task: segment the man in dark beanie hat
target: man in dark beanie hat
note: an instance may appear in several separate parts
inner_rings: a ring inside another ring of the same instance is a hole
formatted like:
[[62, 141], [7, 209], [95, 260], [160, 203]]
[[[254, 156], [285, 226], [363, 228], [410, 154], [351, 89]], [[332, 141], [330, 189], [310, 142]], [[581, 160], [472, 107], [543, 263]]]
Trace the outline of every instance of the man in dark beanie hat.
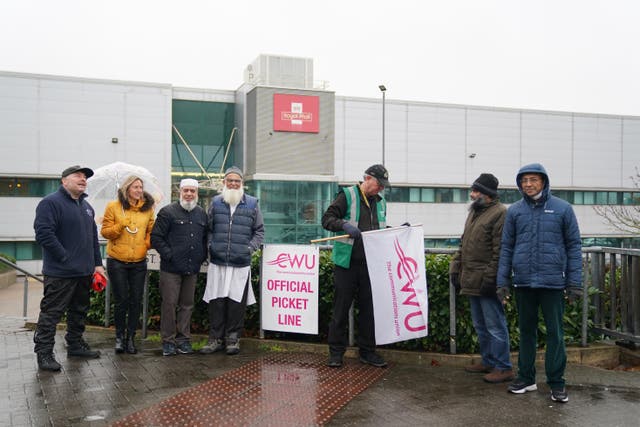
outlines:
[[498, 200], [498, 180], [493, 174], [483, 173], [472, 183], [470, 197], [472, 202], [465, 226], [459, 250], [453, 257], [450, 264], [450, 281], [456, 290], [469, 297], [473, 324], [478, 336], [481, 358], [481, 363], [468, 366], [464, 369], [471, 373], [485, 373], [484, 380], [491, 383], [499, 383], [513, 380], [514, 376], [510, 359], [509, 337], [504, 308], [496, 293], [496, 280], [502, 232], [507, 209]]

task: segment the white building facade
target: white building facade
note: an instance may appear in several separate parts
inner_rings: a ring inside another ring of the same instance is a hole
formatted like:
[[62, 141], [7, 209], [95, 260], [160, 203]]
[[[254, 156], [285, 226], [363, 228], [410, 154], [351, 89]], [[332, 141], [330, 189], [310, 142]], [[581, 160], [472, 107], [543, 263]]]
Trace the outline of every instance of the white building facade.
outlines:
[[[178, 88], [165, 84], [126, 82], [0, 72], [0, 252], [16, 257], [22, 267], [34, 272], [40, 272], [40, 253], [34, 241], [33, 220], [37, 204], [43, 196], [57, 189], [61, 170], [75, 163], [95, 168], [117, 161], [145, 166], [157, 177], [166, 195], [171, 194], [172, 187], [182, 176], [203, 176], [174, 132], [175, 125], [197, 149], [191, 150], [208, 172], [219, 172], [220, 167], [236, 164], [245, 170], [248, 191], [259, 196], [267, 223], [267, 242], [305, 243], [311, 237], [327, 235], [320, 227], [320, 218], [340, 185], [349, 185], [360, 179], [366, 167], [382, 161], [382, 100], [339, 96], [324, 89], [244, 85], [236, 90]], [[440, 243], [455, 244], [462, 231], [467, 212], [468, 188], [479, 173], [490, 172], [498, 177], [501, 189], [513, 190], [504, 202], [514, 201], [515, 175], [522, 164], [541, 162], [549, 173], [552, 192], [573, 202], [584, 238], [631, 238], [609, 227], [594, 210], [594, 205], [631, 205], [640, 203], [640, 193], [630, 178], [640, 164], [640, 117], [525, 110], [385, 100], [385, 162], [393, 188], [388, 189], [388, 224], [423, 223], [427, 246]], [[319, 129], [310, 133], [275, 131], [273, 98], [280, 93], [318, 98]], [[305, 86], [309, 86], [309, 59], [304, 58]]]

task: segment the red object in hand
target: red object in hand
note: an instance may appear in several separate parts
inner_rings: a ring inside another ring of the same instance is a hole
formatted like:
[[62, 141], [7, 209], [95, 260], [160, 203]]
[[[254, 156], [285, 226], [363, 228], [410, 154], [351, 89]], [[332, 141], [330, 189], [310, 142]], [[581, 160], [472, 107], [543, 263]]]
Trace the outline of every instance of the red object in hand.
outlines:
[[105, 289], [107, 285], [107, 281], [106, 277], [102, 274], [98, 272], [95, 272], [93, 276], [92, 285], [92, 289], [97, 292], [101, 292]]

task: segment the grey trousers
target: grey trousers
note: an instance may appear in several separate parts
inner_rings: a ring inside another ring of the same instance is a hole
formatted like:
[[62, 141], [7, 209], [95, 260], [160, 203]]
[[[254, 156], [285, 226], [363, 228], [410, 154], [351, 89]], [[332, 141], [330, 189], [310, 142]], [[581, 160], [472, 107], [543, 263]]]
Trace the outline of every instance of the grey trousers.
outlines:
[[191, 322], [191, 318], [194, 306], [194, 295], [197, 278], [197, 274], [186, 275], [182, 275], [161, 271], [159, 281], [159, 287], [161, 298], [161, 315], [160, 324], [162, 343], [170, 343], [179, 344], [183, 342], [190, 342], [191, 338], [190, 328]]

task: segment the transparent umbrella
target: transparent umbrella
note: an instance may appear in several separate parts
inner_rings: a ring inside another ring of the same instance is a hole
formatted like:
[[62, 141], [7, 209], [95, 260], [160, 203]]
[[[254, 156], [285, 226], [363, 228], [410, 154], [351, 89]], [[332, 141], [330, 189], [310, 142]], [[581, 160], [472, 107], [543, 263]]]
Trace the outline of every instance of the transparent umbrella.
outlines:
[[121, 184], [126, 180], [129, 175], [136, 175], [142, 179], [144, 191], [152, 195], [156, 203], [154, 208], [158, 209], [160, 202], [164, 199], [164, 195], [158, 180], [149, 170], [141, 166], [120, 162], [116, 162], [101, 167], [94, 170], [94, 175], [88, 179], [86, 193], [89, 195], [87, 199], [94, 209], [96, 214], [96, 223], [101, 226], [105, 208], [108, 202], [116, 199], [118, 190]]

